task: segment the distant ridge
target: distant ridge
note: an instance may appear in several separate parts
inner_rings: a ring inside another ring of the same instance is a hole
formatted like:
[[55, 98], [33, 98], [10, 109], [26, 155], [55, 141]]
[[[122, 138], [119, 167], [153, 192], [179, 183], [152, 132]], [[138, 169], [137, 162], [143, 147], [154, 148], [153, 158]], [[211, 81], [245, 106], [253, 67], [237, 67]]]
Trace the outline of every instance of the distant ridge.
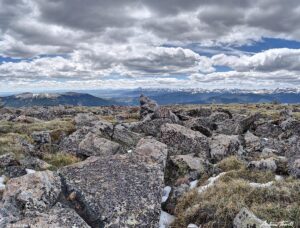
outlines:
[[2, 97], [0, 99], [4, 106], [9, 107], [13, 107], [18, 108], [22, 107], [41, 106], [53, 106], [62, 105], [85, 106], [104, 106], [117, 105], [121, 103], [119, 102], [108, 99], [104, 99], [96, 97], [92, 95], [85, 93], [68, 92], [63, 94], [55, 93], [23, 93], [15, 95], [8, 96]]

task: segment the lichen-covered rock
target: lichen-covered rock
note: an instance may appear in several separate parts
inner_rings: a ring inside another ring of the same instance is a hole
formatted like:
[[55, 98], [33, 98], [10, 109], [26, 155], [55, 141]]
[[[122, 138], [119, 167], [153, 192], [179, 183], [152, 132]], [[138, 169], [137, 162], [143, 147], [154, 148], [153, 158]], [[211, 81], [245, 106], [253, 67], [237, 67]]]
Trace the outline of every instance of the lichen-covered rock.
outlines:
[[122, 147], [117, 143], [104, 138], [102, 138], [90, 132], [85, 137], [79, 144], [79, 155], [90, 156], [106, 156], [111, 155], [122, 152]]
[[128, 148], [132, 148], [135, 147], [138, 142], [143, 136], [140, 134], [136, 133], [132, 131], [120, 124], [119, 124], [115, 126], [114, 129], [112, 137], [113, 140]]
[[40, 159], [35, 157], [28, 156], [20, 160], [20, 164], [28, 169], [39, 170], [45, 170], [50, 168], [51, 166], [51, 165], [44, 161]]
[[256, 136], [252, 133], [248, 131], [247, 131], [245, 135], [244, 136], [245, 146], [245, 150], [250, 153], [256, 152], [260, 151], [262, 147], [261, 143], [261, 139], [260, 138]]
[[12, 166], [7, 166], [3, 169], [3, 173], [6, 177], [11, 178], [19, 177], [27, 174], [26, 170], [24, 166], [16, 165], [10, 165]]
[[80, 113], [76, 115], [74, 119], [75, 121], [76, 126], [79, 128], [83, 126], [92, 126], [94, 121], [96, 121], [99, 119], [96, 116], [91, 113]]
[[[157, 148], [151, 149], [147, 148], [139, 148], [140, 152], [123, 155], [115, 155], [107, 157], [91, 157], [84, 161], [67, 167], [62, 168], [59, 172], [66, 186], [67, 193], [72, 195], [72, 201], [78, 213], [83, 215], [94, 227], [158, 227], [160, 212], [160, 206], [164, 175], [164, 169], [162, 164], [148, 157], [159, 157], [157, 153]], [[162, 156], [165, 147], [163, 145]]]
[[280, 126], [288, 136], [291, 135], [296, 135], [300, 136], [300, 121], [298, 121], [292, 118], [289, 118], [287, 119], [280, 124]]
[[172, 111], [167, 108], [163, 107], [159, 107], [159, 108], [155, 110], [153, 114], [152, 119], [169, 119], [174, 123], [178, 122], [179, 120], [179, 119]]
[[33, 216], [37, 213], [42, 212], [51, 208], [56, 202], [61, 191], [61, 182], [59, 176], [50, 171], [43, 171], [25, 175], [21, 177], [11, 179], [7, 182], [5, 190], [3, 194], [2, 201], [2, 206], [0, 210], [0, 218], [2, 217], [4, 221], [11, 222], [16, 221], [22, 218], [22, 216]]
[[18, 165], [19, 163], [16, 158], [15, 154], [11, 153], [7, 153], [5, 154], [0, 156], [0, 168], [5, 168], [7, 166]]
[[281, 127], [273, 122], [272, 120], [271, 122], [267, 122], [257, 126], [255, 130], [255, 135], [260, 136], [258, 137], [275, 138], [279, 137], [279, 135], [283, 133], [283, 131]]
[[145, 137], [140, 140], [137, 145], [135, 151], [136, 154], [141, 155], [145, 157], [148, 157], [154, 161], [159, 163], [165, 166], [166, 159], [168, 152], [168, 150], [167, 145], [164, 144], [151, 137]]
[[140, 98], [140, 115], [141, 119], [144, 119], [147, 115], [152, 114], [159, 108], [158, 104], [153, 100], [143, 95], [141, 95]]
[[39, 145], [42, 144], [51, 143], [51, 136], [49, 131], [40, 131], [38, 132], [36, 131], [32, 133], [31, 136], [35, 143]]
[[213, 136], [210, 142], [210, 154], [211, 158], [215, 161], [219, 161], [226, 157], [230, 155], [238, 154], [240, 152], [241, 154], [242, 147], [241, 149], [239, 137], [238, 135], [226, 135], [220, 134], [218, 135]]
[[189, 128], [196, 131], [198, 130], [199, 131], [202, 133], [199, 129], [207, 129], [208, 131], [212, 131], [217, 129], [217, 124], [213, 122], [208, 118], [193, 118], [188, 120], [183, 123], [185, 127]]
[[260, 219], [250, 211], [248, 209], [244, 208], [242, 208], [238, 214], [236, 216], [233, 222], [233, 227], [236, 228], [241, 228], [256, 227], [267, 228], [271, 228], [271, 227], [267, 222]]
[[294, 176], [295, 177], [300, 178], [300, 155], [297, 159], [296, 157], [295, 159], [290, 161], [290, 174]]
[[138, 131], [143, 133], [147, 135], [150, 135], [156, 137], [158, 136], [160, 132], [161, 126], [167, 123], [172, 123], [174, 122], [170, 119], [166, 118], [163, 118], [159, 119], [155, 119], [141, 122], [138, 127], [139, 128], [135, 128], [135, 131]]
[[187, 154], [189, 155], [178, 155], [170, 156], [167, 163], [165, 175], [165, 180], [166, 184], [169, 184], [174, 185], [174, 184], [178, 179], [179, 178], [188, 178], [188, 181], [192, 181], [199, 178], [201, 175], [207, 173], [209, 169], [209, 165], [208, 162], [201, 158], [197, 157], [192, 154]]
[[82, 127], [74, 132], [70, 135], [62, 140], [59, 146], [60, 151], [67, 152], [75, 154], [79, 151], [79, 145], [80, 143], [85, 137], [88, 133], [90, 129], [87, 127]]
[[160, 140], [164, 143], [169, 146], [169, 155], [188, 154], [195, 154], [203, 158], [207, 158], [209, 155], [209, 147], [208, 140], [206, 136], [197, 131], [194, 131], [183, 126], [176, 124], [166, 124], [161, 127], [161, 131]]
[[228, 113], [222, 112], [215, 112], [211, 114], [209, 118], [210, 120], [211, 121], [217, 123], [219, 123], [226, 120], [231, 118], [231, 117]]
[[77, 228], [89, 228], [90, 226], [72, 209], [65, 207], [62, 204], [58, 203], [53, 207], [48, 212], [40, 213], [35, 217], [28, 217], [17, 222], [7, 226], [7, 228], [19, 227], [42, 228], [68, 228], [72, 227]]
[[218, 127], [216, 131], [217, 133], [229, 135], [237, 135], [242, 134], [246, 132], [253, 126], [255, 121], [258, 119], [258, 115], [254, 115], [256, 114], [248, 116], [236, 115], [229, 119], [225, 119], [224, 121], [218, 123]]
[[251, 169], [255, 169], [259, 170], [270, 171], [275, 172], [277, 170], [277, 166], [275, 161], [276, 160], [272, 158], [269, 158], [260, 160], [256, 161], [253, 161], [249, 162], [247, 167]]

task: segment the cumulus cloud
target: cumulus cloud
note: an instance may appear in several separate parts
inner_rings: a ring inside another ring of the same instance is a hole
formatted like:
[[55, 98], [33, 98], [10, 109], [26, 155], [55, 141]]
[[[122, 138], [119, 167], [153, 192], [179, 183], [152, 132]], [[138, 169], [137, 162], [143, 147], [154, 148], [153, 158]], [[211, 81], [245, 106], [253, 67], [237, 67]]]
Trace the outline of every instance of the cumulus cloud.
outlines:
[[[19, 86], [43, 82], [49, 85], [67, 83], [85, 85], [110, 85], [137, 86], [148, 84], [153, 86], [169, 84], [175, 86], [202, 86], [209, 83], [222, 85], [239, 81], [257, 82], [266, 85], [284, 80], [286, 84], [298, 83], [299, 63], [299, 51], [290, 49], [274, 49], [251, 55], [237, 53], [230, 55], [230, 48], [250, 43], [263, 37], [273, 37], [300, 40], [300, 26], [295, 26], [300, 20], [300, 4], [298, 0], [210, 0], [191, 0], [187, 1], [177, 0], [118, 0], [114, 1], [98, 0], [90, 0], [86, 2], [79, 0], [0, 0], [0, 56], [23, 59], [21, 62], [0, 63], [0, 84], [14, 83]], [[212, 53], [214, 47], [222, 47], [225, 54], [217, 55], [210, 58], [197, 53], [197, 45], [206, 46]], [[216, 65], [228, 66], [233, 70], [225, 73], [216, 72]], [[125, 81], [107, 80], [110, 76], [118, 74]], [[177, 75], [187, 77], [184, 81], [176, 79]], [[194, 49], [191, 44], [195, 44]]]
[[244, 55], [240, 56], [230, 56], [222, 54], [213, 56], [212, 59], [215, 65], [224, 65], [232, 68], [239, 72], [250, 71], [271, 72], [281, 70], [300, 71], [300, 49], [294, 49], [283, 48], [279, 49], [272, 49], [255, 54], [251, 56]]

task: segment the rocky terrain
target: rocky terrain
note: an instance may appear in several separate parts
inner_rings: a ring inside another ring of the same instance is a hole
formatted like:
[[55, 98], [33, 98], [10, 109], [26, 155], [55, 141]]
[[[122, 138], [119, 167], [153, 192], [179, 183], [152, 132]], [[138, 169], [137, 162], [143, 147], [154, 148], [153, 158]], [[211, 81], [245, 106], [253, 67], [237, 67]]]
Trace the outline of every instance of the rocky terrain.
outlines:
[[269, 104], [249, 105], [184, 105], [160, 106], [154, 101], [144, 96], [140, 96], [140, 107], [80, 107], [68, 106], [13, 108], [0, 108], [0, 227], [158, 227], [162, 228], [173, 227], [177, 228], [186, 227], [268, 227], [283, 221], [289, 227], [300, 227], [300, 105], [274, 105]]

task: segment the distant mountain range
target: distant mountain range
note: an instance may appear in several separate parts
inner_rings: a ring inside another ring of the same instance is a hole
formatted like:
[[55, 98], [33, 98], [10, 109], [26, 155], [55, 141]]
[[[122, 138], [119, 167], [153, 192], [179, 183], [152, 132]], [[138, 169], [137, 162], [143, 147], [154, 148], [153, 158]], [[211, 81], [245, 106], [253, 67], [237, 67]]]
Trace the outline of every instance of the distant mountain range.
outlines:
[[138, 105], [140, 94], [143, 94], [155, 100], [160, 104], [202, 104], [221, 103], [225, 104], [232, 103], [269, 103], [273, 102], [284, 103], [300, 103], [300, 90], [294, 89], [259, 90], [243, 90], [235, 89], [231, 90], [225, 89], [210, 90], [198, 89], [145, 89], [140, 88], [132, 90], [124, 90], [102, 91], [91, 91], [89, 92], [95, 96], [110, 98], [121, 103], [129, 105]]
[[14, 95], [0, 97], [0, 99], [5, 106], [12, 107], [45, 106], [67, 105], [82, 106], [99, 106], [122, 105], [139, 105], [139, 96], [143, 94], [155, 100], [160, 104], [164, 105], [169, 104], [202, 104], [221, 103], [225, 104], [232, 103], [269, 103], [273, 102], [282, 103], [300, 103], [300, 90], [294, 89], [259, 90], [241, 90], [237, 89], [231, 90], [222, 89], [214, 90], [192, 89], [148, 89], [136, 88], [138, 89], [124, 90], [90, 90], [73, 92], [59, 93], [25, 93]]
[[86, 106], [107, 106], [115, 104], [120, 104], [116, 101], [111, 101], [113, 100], [99, 98], [89, 94], [83, 93], [68, 92], [63, 94], [55, 93], [36, 93], [38, 94], [30, 93], [24, 93], [16, 95], [5, 96], [0, 98], [0, 101], [7, 107], [14, 107], [18, 108], [20, 107], [41, 106], [52, 106], [63, 105]]

